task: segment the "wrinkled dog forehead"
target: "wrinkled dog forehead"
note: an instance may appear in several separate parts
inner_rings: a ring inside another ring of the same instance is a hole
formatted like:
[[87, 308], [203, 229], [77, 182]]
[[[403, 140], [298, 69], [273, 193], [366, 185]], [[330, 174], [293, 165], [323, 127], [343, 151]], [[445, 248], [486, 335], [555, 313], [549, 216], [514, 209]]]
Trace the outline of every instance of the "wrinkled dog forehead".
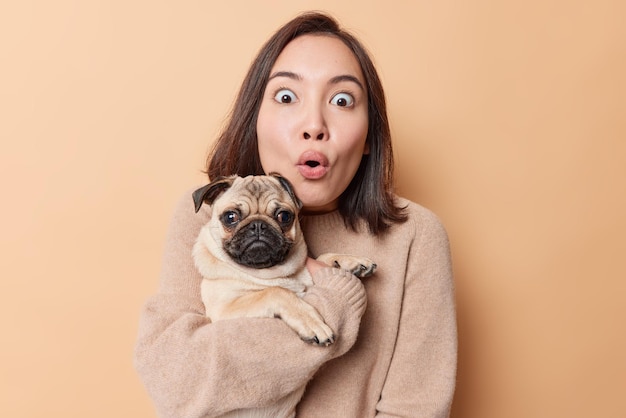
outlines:
[[226, 210], [230, 208], [236, 208], [246, 214], [258, 212], [271, 211], [279, 207], [283, 207], [287, 206], [295, 211], [296, 207], [289, 194], [281, 185], [277, 179], [267, 176], [249, 176], [242, 178], [237, 178], [229, 188], [216, 200], [215, 205], [219, 211]]

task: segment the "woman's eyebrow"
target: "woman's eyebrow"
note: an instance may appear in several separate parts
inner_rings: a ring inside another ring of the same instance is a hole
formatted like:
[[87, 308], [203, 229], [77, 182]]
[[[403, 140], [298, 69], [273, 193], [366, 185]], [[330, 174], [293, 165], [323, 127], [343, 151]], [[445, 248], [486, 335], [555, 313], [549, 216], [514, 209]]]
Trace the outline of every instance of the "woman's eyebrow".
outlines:
[[339, 75], [334, 77], [329, 80], [329, 84], [337, 84], [341, 82], [347, 81], [352, 82], [356, 84], [360, 87], [361, 90], [365, 91], [364, 87], [358, 78], [352, 75], [346, 74], [344, 75]]
[[295, 73], [288, 71], [279, 71], [270, 75], [268, 81], [274, 79], [272, 78], [280, 77], [284, 77], [289, 78], [295, 80], [301, 80], [302, 78], [301, 76]]
[[[364, 87], [360, 80], [356, 77], [352, 75], [348, 74], [344, 74], [333, 77], [329, 80], [328, 84], [336, 84], [347, 81], [355, 83], [361, 90], [365, 91]], [[298, 74], [290, 71], [278, 71], [270, 75], [268, 81], [278, 77], [284, 77], [292, 79], [297, 81], [301, 81], [302, 77]]]

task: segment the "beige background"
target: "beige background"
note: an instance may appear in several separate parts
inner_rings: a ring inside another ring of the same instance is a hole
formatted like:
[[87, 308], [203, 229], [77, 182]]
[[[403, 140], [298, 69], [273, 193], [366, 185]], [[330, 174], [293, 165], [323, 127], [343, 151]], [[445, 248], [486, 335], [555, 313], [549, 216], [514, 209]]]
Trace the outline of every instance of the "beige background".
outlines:
[[200, 173], [208, 146], [218, 130], [253, 54], [274, 29], [303, 9], [329, 10], [362, 39], [372, 52], [386, 87], [394, 133], [400, 193], [438, 212], [449, 231], [456, 271], [460, 345], [458, 388], [453, 411], [454, 418], [579, 417], [622, 417], [626, 408], [626, 303], [626, 185], [626, 3], [620, 0], [576, 1], [354, 1], [169, 2], [92, 0], [24, 1], [0, 4], [0, 176], [2, 199], [0, 223], [0, 417], [154, 417], [152, 406], [132, 368], [132, 352], [140, 307], [156, 287], [164, 235], [174, 203], [182, 192], [204, 180]]

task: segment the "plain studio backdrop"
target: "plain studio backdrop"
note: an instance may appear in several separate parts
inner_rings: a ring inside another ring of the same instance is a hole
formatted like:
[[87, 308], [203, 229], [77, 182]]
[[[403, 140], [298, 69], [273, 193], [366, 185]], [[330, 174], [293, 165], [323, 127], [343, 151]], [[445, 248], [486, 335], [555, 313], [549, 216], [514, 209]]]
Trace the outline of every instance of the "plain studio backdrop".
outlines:
[[2, 199], [0, 224], [0, 417], [155, 417], [154, 410], [131, 365], [140, 307], [157, 286], [164, 235], [175, 203], [185, 191], [206, 181], [201, 172], [209, 145], [218, 133], [248, 66], [261, 44], [281, 25], [304, 9], [327, 10], [355, 33], [371, 51], [386, 89], [397, 161], [398, 192], [436, 212], [447, 226], [451, 241], [456, 279], [460, 346], [457, 390], [453, 418], [623, 417], [626, 409], [626, 303], [626, 48], [625, 3], [620, 0], [577, 1], [553, 0], [507, 1], [224, 1], [62, 0], [53, 2], [24, 0], [0, 4], [0, 176]]

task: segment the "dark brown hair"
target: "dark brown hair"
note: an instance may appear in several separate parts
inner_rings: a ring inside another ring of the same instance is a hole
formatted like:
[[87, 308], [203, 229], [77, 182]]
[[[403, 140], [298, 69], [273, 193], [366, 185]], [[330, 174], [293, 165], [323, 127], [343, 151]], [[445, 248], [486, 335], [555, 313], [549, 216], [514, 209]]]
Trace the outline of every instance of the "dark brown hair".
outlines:
[[366, 223], [370, 232], [376, 235], [385, 231], [392, 223], [405, 221], [407, 217], [403, 208], [396, 206], [393, 193], [393, 156], [390, 131], [383, 88], [375, 68], [366, 50], [356, 38], [342, 29], [333, 18], [318, 12], [308, 12], [298, 16], [279, 29], [262, 47], [247, 73], [226, 124], [217, 140], [207, 161], [207, 173], [211, 179], [236, 174], [243, 176], [264, 174], [258, 151], [256, 125], [261, 103], [272, 67], [282, 51], [289, 42], [302, 35], [326, 35], [338, 38], [351, 50], [359, 63], [365, 79], [368, 96], [368, 116], [369, 122], [367, 138], [370, 154], [364, 155], [356, 174], [339, 199], [338, 208], [348, 226], [357, 231], [360, 220]]

